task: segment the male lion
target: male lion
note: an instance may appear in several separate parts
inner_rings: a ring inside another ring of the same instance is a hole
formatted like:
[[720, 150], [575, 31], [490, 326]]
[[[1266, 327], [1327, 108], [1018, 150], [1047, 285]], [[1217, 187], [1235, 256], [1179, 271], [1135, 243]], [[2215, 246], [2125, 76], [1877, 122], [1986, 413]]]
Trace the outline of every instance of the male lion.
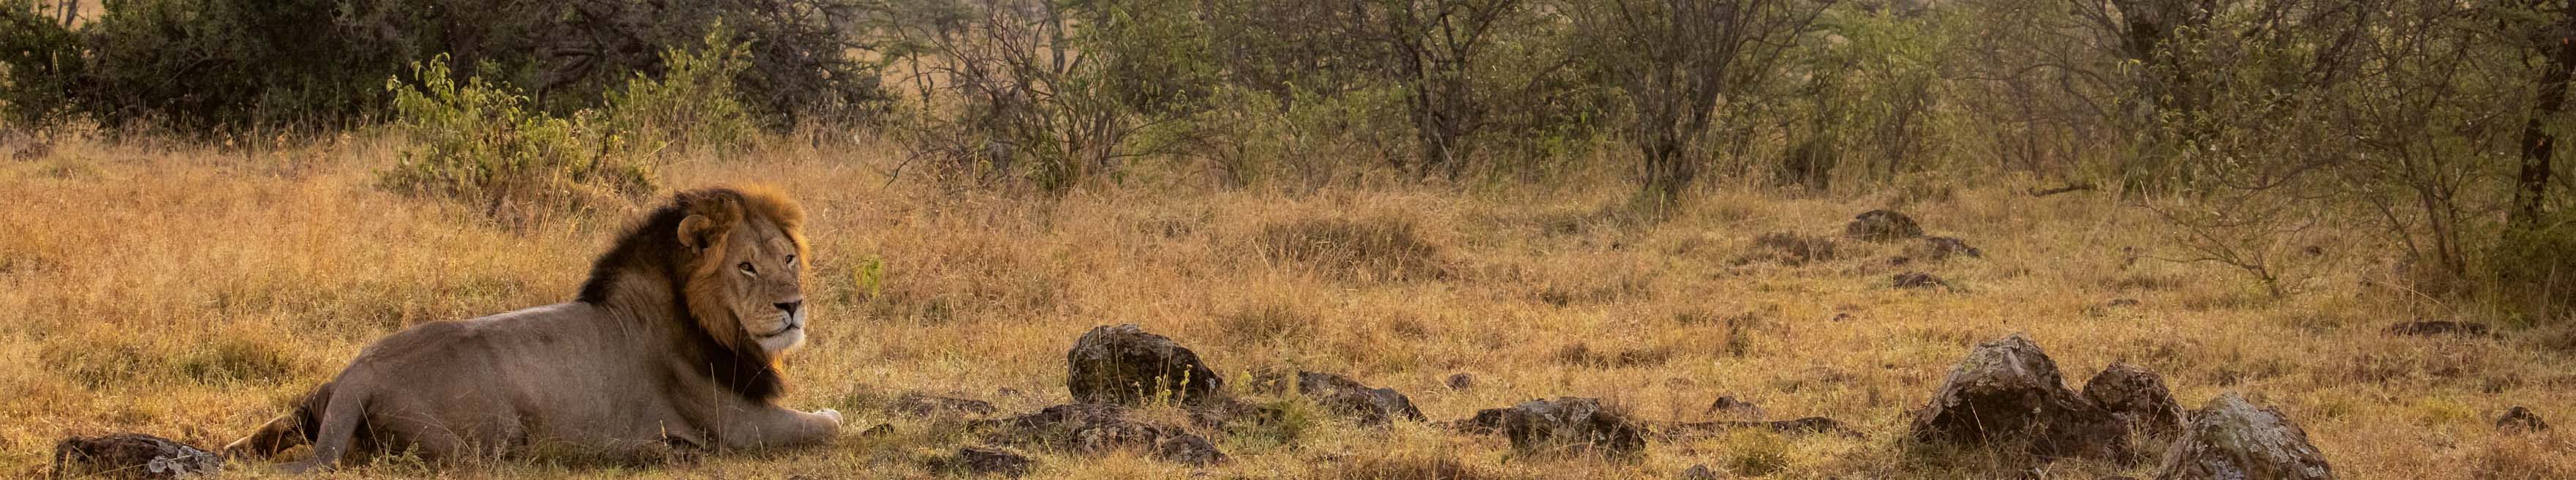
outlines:
[[314, 445], [311, 459], [285, 467], [291, 471], [333, 467], [348, 453], [415, 451], [432, 461], [495, 457], [514, 453], [571, 451], [611, 458], [650, 459], [675, 449], [744, 449], [818, 443], [833, 438], [841, 418], [836, 411], [797, 412], [773, 404], [784, 387], [774, 360], [802, 344], [807, 321], [801, 300], [802, 208], [766, 189], [713, 188], [680, 193], [645, 217], [599, 257], [575, 301], [466, 320], [425, 323], [397, 332], [364, 349], [336, 378], [316, 389], [297, 409], [225, 448], [228, 455], [266, 458], [300, 442]]

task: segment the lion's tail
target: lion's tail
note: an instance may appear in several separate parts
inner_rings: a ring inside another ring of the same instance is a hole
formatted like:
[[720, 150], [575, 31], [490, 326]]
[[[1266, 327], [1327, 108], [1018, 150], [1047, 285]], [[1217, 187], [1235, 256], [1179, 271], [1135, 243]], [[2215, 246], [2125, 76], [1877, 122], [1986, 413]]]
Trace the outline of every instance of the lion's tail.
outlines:
[[[358, 430], [364, 420], [367, 398], [365, 394], [349, 395], [342, 391], [343, 395], [325, 395], [318, 399], [328, 406], [322, 406], [318, 420], [306, 434], [312, 441], [313, 453], [311, 459], [286, 467], [292, 472], [302, 472], [320, 468], [326, 469], [337, 464], [353, 445]], [[308, 403], [308, 408], [315, 407]]]
[[315, 432], [310, 427], [319, 424], [319, 417], [332, 392], [332, 384], [326, 382], [309, 394], [289, 413], [275, 418], [265, 424], [252, 434], [225, 446], [222, 454], [229, 459], [249, 458], [264, 459], [272, 457], [289, 448], [311, 443]]

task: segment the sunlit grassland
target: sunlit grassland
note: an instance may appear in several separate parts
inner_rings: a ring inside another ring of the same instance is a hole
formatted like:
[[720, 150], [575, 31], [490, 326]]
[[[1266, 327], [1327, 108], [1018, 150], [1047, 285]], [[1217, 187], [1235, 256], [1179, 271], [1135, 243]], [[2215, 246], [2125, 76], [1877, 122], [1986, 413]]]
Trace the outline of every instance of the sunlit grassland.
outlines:
[[[797, 451], [718, 455], [671, 466], [611, 468], [512, 462], [447, 475], [761, 478], [928, 477], [920, 459], [972, 441], [950, 421], [880, 412], [884, 399], [909, 390], [986, 399], [1013, 413], [1064, 402], [1064, 349], [1093, 325], [1135, 323], [1189, 345], [1227, 376], [1269, 367], [1330, 371], [1407, 393], [1436, 421], [1537, 397], [1601, 396], [1649, 419], [1701, 420], [1721, 394], [1758, 403], [1775, 418], [1826, 416], [1849, 422], [1866, 437], [1740, 435], [1655, 445], [1638, 461], [1516, 456], [1502, 438], [1457, 435], [1415, 423], [1377, 430], [1326, 419], [1294, 431], [1210, 433], [1235, 461], [1204, 470], [1215, 478], [1426, 478], [1439, 471], [1498, 478], [1667, 478], [1695, 463], [1749, 477], [2013, 477], [1972, 455], [1928, 458], [1905, 449], [1906, 410], [1920, 406], [1970, 344], [2027, 331], [2078, 382], [2114, 361], [2158, 371], [2188, 407], [2225, 391], [2241, 392], [2289, 413], [2348, 478], [2565, 478], [2576, 474], [2569, 435], [2499, 436], [2490, 422], [2513, 404], [2576, 420], [2576, 327], [2504, 323], [2494, 339], [2387, 337], [2382, 327], [2418, 318], [2478, 319], [2479, 308], [2433, 301], [2385, 287], [2392, 264], [2364, 227], [2321, 229], [2291, 296], [2276, 299], [2225, 267], [2130, 260], [2123, 247], [2158, 248], [2171, 233], [2151, 215], [2099, 193], [2028, 197], [2021, 179], [1914, 178], [1891, 190], [1803, 194], [1721, 184], [1657, 222], [1632, 212], [1623, 186], [1218, 189], [1140, 182], [1052, 196], [947, 188], [914, 175], [889, 179], [901, 156], [865, 146], [781, 146], [743, 155], [663, 165], [664, 185], [679, 188], [737, 182], [775, 183], [806, 204], [814, 260], [806, 291], [817, 318], [813, 345], [788, 361], [789, 407], [842, 409], [851, 419], [834, 445]], [[373, 174], [393, 161], [388, 142], [356, 137], [274, 149], [161, 148], [70, 142], [48, 158], [0, 164], [0, 362], [0, 476], [43, 475], [55, 440], [67, 435], [137, 430], [213, 447], [246, 433], [336, 370], [371, 339], [408, 325], [568, 300], [591, 259], [633, 211], [610, 208], [517, 228], [483, 221], [473, 208], [377, 191]], [[1833, 236], [1854, 213], [1891, 207], [1984, 250], [1985, 259], [1925, 260], [1902, 246], [1840, 241], [1837, 258], [1793, 266], [1759, 259], [1751, 238], [1770, 231]], [[1041, 451], [1038, 477], [1171, 479], [1196, 471], [1132, 454], [1093, 458]], [[2152, 467], [2073, 462], [2047, 466], [2047, 479], [2150, 475]], [[1913, 269], [1946, 277], [1957, 291], [1891, 289], [1888, 276]], [[435, 471], [392, 460], [332, 477], [419, 476]], [[1475, 376], [1477, 387], [1453, 392], [1442, 381], [1457, 372]], [[896, 433], [863, 438], [858, 431], [883, 422]]]

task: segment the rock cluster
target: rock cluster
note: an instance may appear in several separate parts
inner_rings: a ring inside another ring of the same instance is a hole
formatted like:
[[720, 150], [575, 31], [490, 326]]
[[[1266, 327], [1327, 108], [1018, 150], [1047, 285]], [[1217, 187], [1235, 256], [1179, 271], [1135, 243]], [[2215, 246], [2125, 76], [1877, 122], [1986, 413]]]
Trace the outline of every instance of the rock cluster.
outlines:
[[62, 440], [56, 446], [52, 472], [58, 478], [101, 476], [120, 478], [159, 479], [210, 477], [222, 471], [222, 460], [216, 454], [195, 446], [151, 435], [136, 433], [117, 433], [92, 437], [73, 437]]
[[1929, 404], [1916, 412], [1911, 434], [1914, 441], [2033, 454], [2041, 459], [2086, 458], [2124, 463], [2138, 461], [2135, 441], [2168, 440], [2157, 478], [2171, 480], [2230, 479], [2330, 479], [2333, 472], [2297, 424], [2271, 408], [2257, 408], [2234, 394], [2222, 395], [2186, 417], [2160, 377], [2134, 365], [2116, 362], [2088, 381], [2081, 393], [2066, 390], [2054, 361], [2024, 335], [2016, 334], [1979, 345], [1957, 366]]
[[2126, 439], [2127, 428], [2106, 409], [2064, 387], [2059, 368], [2037, 345], [2023, 335], [2017, 334], [1979, 345], [1955, 368], [1927, 405], [1915, 413], [1910, 434], [1916, 441], [2027, 452], [2043, 458], [2068, 457], [2128, 461], [2135, 457]]

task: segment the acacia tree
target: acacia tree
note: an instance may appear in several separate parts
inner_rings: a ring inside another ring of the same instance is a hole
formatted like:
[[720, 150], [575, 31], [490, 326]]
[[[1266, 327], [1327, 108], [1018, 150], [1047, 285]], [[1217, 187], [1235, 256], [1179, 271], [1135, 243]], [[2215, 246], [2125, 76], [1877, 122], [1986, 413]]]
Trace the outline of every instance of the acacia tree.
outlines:
[[1596, 71], [1622, 90], [1618, 100], [1626, 117], [1619, 130], [1641, 155], [1639, 178], [1644, 194], [1660, 203], [1672, 203], [1700, 176], [1713, 152], [1708, 133], [1726, 118], [1721, 106], [1736, 110], [1759, 99], [1747, 98], [1777, 74], [1775, 67], [1801, 34], [1810, 30], [1819, 14], [1832, 5], [1834, 0], [1604, 0], [1576, 9], [1584, 29], [1595, 33], [1586, 55], [1597, 60]]
[[2521, 133], [2519, 160], [2510, 221], [2515, 228], [2531, 229], [2539, 224], [2546, 191], [2549, 186], [2556, 137], [2546, 126], [2561, 113], [2567, 99], [2571, 68], [2576, 66], [2576, 0], [2553, 1], [2531, 0], [2527, 6], [2547, 20], [2529, 36], [2534, 52], [2545, 57], [2537, 86], [2537, 94]]
[[1380, 36], [1388, 45], [1390, 77], [1404, 87], [1409, 114], [1418, 143], [1418, 157], [1407, 167], [1419, 178], [1435, 173], [1454, 179], [1465, 169], [1476, 148], [1473, 137], [1484, 125], [1489, 106], [1485, 94], [1474, 77], [1482, 51], [1489, 47], [1497, 24], [1523, 4], [1523, 0], [1378, 0]]

